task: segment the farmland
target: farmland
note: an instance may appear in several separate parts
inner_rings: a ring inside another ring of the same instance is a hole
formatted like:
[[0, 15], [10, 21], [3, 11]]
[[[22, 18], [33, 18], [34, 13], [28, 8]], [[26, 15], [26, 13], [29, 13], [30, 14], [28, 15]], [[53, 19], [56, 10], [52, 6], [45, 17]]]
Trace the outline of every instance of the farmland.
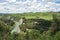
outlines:
[[20, 16], [27, 18], [25, 19], [37, 18], [37, 17], [40, 18], [50, 20], [52, 19], [52, 14], [56, 13], [54, 12], [55, 13], [49, 12], [42, 12], [44, 13], [40, 12], [42, 13], [36, 12], [37, 13], [29, 12], [31, 13], [27, 13], [17, 14], [11, 14], [11, 16], [17, 16], [22, 17]]

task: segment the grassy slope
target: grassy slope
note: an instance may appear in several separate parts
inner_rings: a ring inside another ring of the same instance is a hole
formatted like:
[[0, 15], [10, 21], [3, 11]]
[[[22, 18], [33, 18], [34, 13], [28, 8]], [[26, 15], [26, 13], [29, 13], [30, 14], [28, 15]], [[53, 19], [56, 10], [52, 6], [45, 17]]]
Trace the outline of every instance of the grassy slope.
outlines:
[[[36, 12], [36, 13], [32, 13], [31, 11], [30, 13], [22, 13], [22, 14], [10, 14], [11, 16], [14, 16], [18, 18], [20, 18], [20, 17], [25, 17], [26, 19], [32, 19], [32, 18], [41, 18], [46, 20], [52, 20], [53, 19], [52, 14], [56, 14], [57, 13], [59, 16], [60, 14], [58, 14], [58, 12]], [[8, 15], [9, 15], [9, 14]]]
[[12, 16], [14, 16], [25, 17], [27, 19], [36, 18], [40, 18], [48, 20], [54, 19], [52, 17], [52, 13], [50, 12], [41, 12], [43, 13], [38, 12], [34, 13], [30, 12], [32, 13], [28, 13], [18, 14], [12, 14]]

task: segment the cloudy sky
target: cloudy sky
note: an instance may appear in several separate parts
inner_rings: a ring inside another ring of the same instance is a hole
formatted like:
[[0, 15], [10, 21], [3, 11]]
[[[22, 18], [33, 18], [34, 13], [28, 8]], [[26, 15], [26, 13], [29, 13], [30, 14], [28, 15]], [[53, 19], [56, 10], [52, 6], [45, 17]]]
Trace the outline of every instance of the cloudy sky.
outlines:
[[46, 12], [53, 11], [55, 12], [60, 11], [60, 0], [0, 0], [0, 13], [17, 13], [30, 12], [45, 12], [48, 11]]

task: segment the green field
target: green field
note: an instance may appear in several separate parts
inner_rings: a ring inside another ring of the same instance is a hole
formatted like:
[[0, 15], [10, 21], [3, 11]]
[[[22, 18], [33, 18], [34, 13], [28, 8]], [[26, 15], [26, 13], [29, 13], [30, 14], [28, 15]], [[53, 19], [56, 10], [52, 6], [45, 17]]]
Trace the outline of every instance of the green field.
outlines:
[[54, 14], [58, 14], [60, 13], [50, 12], [38, 12], [34, 13], [30, 12], [32, 13], [28, 13], [16, 14], [11, 14], [11, 16], [23, 17], [25, 17], [26, 19], [30, 19], [34, 18], [32, 19], [36, 18], [40, 18], [48, 20], [52, 20], [53, 19], [52, 15]]

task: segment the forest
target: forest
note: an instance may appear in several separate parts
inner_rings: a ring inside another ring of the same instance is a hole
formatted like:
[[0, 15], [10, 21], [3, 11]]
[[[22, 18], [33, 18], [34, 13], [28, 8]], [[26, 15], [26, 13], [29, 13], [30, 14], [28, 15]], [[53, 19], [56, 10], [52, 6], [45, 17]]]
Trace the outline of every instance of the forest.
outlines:
[[[13, 14], [15, 13], [11, 14], [6, 14], [8, 13], [4, 14], [0, 14], [0, 40], [60, 40], [60, 12], [40, 12], [32, 13], [34, 12], [29, 12], [27, 13], [19, 13]], [[13, 28], [15, 31], [15, 32], [14, 33]], [[16, 30], [14, 29], [15, 28], [16, 28]], [[17, 29], [18, 31], [16, 32]], [[19, 28], [17, 28], [17, 27], [18, 27]]]

